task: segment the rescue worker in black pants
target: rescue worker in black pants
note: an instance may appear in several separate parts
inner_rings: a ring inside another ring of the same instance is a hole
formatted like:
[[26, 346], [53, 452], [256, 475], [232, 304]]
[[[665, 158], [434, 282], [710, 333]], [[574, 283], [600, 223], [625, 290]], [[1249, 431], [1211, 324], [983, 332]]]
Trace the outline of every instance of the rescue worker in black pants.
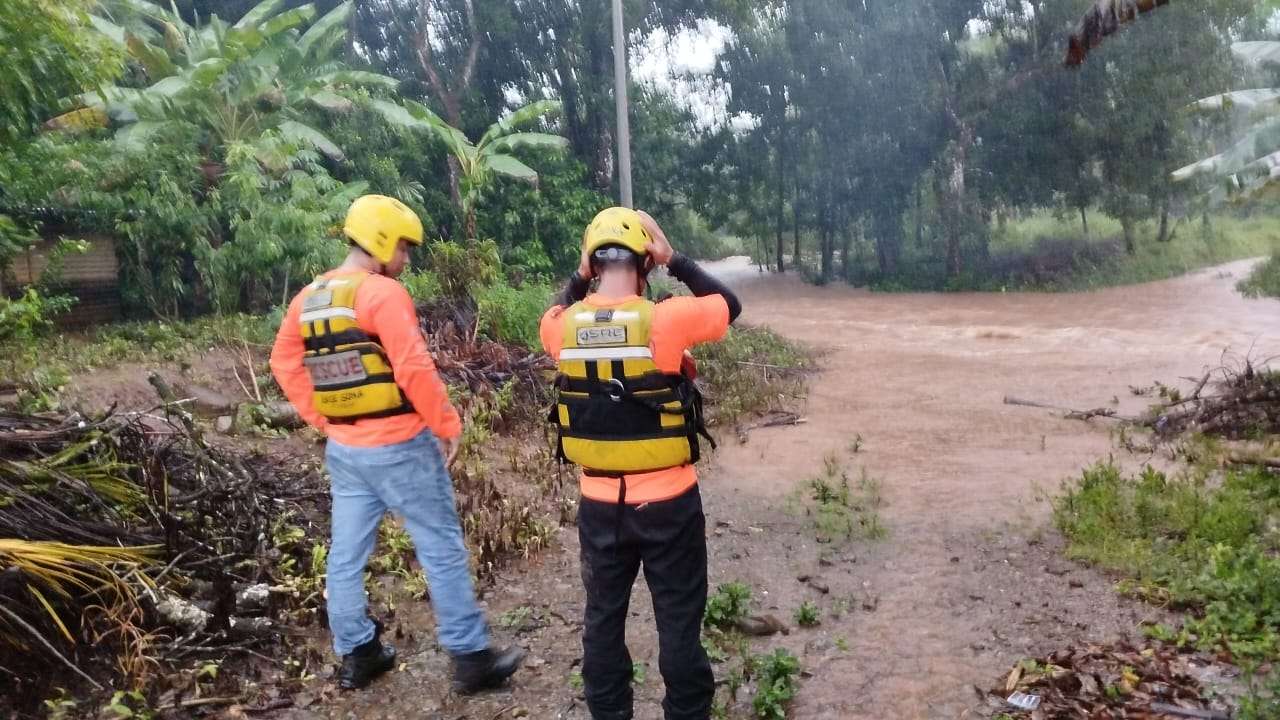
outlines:
[[[582, 671], [588, 707], [594, 720], [626, 720], [633, 717], [632, 660], [625, 643], [625, 625], [634, 581], [642, 566], [652, 596], [660, 644], [659, 666], [667, 691], [662, 706], [667, 720], [708, 720], [713, 700], [715, 678], [699, 637], [708, 591], [705, 519], [694, 465], [700, 454], [699, 436], [710, 440], [703, 425], [701, 398], [692, 381], [690, 346], [721, 339], [742, 308], [734, 294], [688, 258], [675, 253], [659, 226], [645, 213], [613, 207], [597, 215], [584, 234], [581, 265], [558, 300], [542, 319], [540, 334], [543, 346], [558, 363], [557, 400], [550, 419], [558, 426], [561, 458], [581, 466], [581, 498], [578, 515], [582, 578], [586, 593]], [[648, 272], [660, 264], [690, 289], [695, 297], [675, 297], [656, 303], [643, 298]], [[598, 280], [597, 292], [588, 294], [592, 280]]]

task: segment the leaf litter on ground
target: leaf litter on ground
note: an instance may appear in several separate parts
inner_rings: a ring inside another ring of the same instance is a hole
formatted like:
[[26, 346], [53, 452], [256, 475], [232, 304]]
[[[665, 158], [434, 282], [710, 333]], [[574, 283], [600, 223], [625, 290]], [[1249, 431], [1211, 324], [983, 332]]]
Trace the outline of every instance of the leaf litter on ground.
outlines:
[[[1184, 654], [1167, 645], [1138, 646], [1126, 641], [1105, 645], [1088, 645], [1056, 651], [1046, 657], [1020, 661], [985, 694], [989, 705], [999, 715], [1036, 720], [1175, 720], [1179, 718], [1226, 719], [1230, 717], [1223, 708], [1206, 697], [1206, 689], [1195, 674], [1195, 663], [1209, 664], [1213, 661], [1202, 656]], [[1036, 710], [1022, 710], [1009, 703], [1008, 698], [1016, 692], [1041, 698]]]

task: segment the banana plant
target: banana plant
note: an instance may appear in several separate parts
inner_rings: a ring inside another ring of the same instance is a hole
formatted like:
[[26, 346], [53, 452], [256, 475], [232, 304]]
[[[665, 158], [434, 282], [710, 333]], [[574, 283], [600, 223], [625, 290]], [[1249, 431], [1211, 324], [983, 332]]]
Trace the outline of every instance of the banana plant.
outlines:
[[536, 147], [562, 150], [568, 146], [568, 140], [562, 136], [539, 132], [523, 132], [518, 129], [560, 112], [560, 104], [555, 101], [538, 101], [518, 109], [489, 127], [478, 142], [472, 143], [462, 131], [450, 125], [423, 104], [409, 100], [394, 103], [382, 100], [371, 100], [368, 105], [393, 126], [404, 130], [428, 132], [443, 142], [458, 165], [460, 174], [460, 209], [464, 217], [464, 231], [468, 240], [475, 240], [477, 235], [476, 211], [485, 193], [501, 175], [537, 185], [539, 173], [509, 153], [520, 147]]
[[[1224, 93], [1200, 100], [1191, 106], [1194, 110], [1226, 111], [1246, 120], [1248, 128], [1224, 151], [1176, 170], [1172, 176], [1177, 182], [1207, 175], [1223, 176], [1225, 183], [1214, 192], [1218, 200], [1224, 195], [1253, 195], [1280, 181], [1280, 88], [1259, 88]], [[1280, 42], [1239, 42], [1232, 45], [1232, 52], [1246, 67], [1280, 63]]]
[[[1248, 122], [1248, 127], [1225, 151], [1175, 170], [1170, 176], [1178, 182], [1211, 175], [1220, 176], [1225, 181], [1211, 192], [1211, 201], [1220, 202], [1229, 196], [1246, 197], [1280, 186], [1280, 88], [1258, 88], [1227, 92], [1199, 100], [1188, 108], [1194, 111], [1227, 111]], [[1079, 65], [1084, 62], [1090, 50], [1140, 15], [1168, 4], [1171, 0], [1097, 0], [1082, 19], [1076, 31], [1069, 39], [1067, 66]], [[1267, 65], [1280, 65], [1280, 42], [1270, 41], [1233, 42], [1231, 52], [1245, 67], [1258, 68]], [[1280, 2], [1267, 0], [1267, 9], [1280, 10]]]
[[353, 87], [398, 87], [395, 79], [379, 74], [351, 70], [335, 59], [335, 50], [342, 44], [353, 5], [349, 0], [318, 19], [311, 4], [280, 12], [285, 0], [264, 0], [232, 24], [212, 15], [201, 26], [190, 25], [175, 11], [144, 0], [105, 0], [92, 20], [96, 30], [116, 42], [145, 70], [149, 84], [143, 88], [112, 87], [76, 97], [81, 108], [49, 121], [51, 128], [84, 121], [86, 108], [94, 118], [108, 118], [119, 126], [115, 139], [124, 146], [141, 147], [155, 134], [175, 125], [195, 126], [204, 145], [223, 155], [233, 143], [252, 143], [271, 130], [293, 143], [312, 147], [336, 162], [346, 160], [342, 149], [322, 132], [304, 122], [302, 110], [309, 105], [331, 112], [347, 112], [354, 104], [342, 94]]

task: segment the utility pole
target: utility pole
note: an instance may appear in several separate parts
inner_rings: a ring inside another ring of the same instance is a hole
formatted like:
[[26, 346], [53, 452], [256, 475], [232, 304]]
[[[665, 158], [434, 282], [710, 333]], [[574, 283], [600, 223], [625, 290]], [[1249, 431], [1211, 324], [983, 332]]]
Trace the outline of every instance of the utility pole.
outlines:
[[612, 9], [615, 74], [615, 93], [617, 124], [618, 173], [622, 206], [630, 208], [634, 207], [631, 171], [630, 138], [627, 75], [627, 49], [624, 29], [622, 0], [613, 0]]

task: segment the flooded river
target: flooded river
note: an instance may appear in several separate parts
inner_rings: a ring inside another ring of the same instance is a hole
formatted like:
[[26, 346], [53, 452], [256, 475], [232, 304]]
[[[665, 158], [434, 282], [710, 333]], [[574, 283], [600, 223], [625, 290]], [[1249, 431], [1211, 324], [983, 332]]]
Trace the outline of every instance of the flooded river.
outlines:
[[[1162, 282], [1073, 294], [874, 294], [844, 286], [814, 287], [791, 277], [764, 276], [742, 258], [717, 263], [714, 269], [742, 292], [745, 322], [764, 325], [825, 351], [822, 372], [814, 378], [802, 427], [757, 430], [748, 444], [719, 453], [719, 472], [705, 483], [749, 502], [769, 503], [793, 490], [798, 480], [816, 473], [825, 454], [834, 453], [882, 482], [887, 505], [883, 512], [890, 533], [871, 565], [848, 570], [879, 596], [878, 607], [849, 628], [852, 651], [818, 665], [796, 707], [796, 718], [961, 718], [974, 698], [969, 686], [986, 687], [1017, 653], [1016, 634], [1031, 648], [1044, 630], [1032, 619], [1030, 629], [992, 612], [992, 603], [1011, 594], [1029, 594], [1010, 608], [1039, 605], [1038, 585], [1017, 586], [1021, 574], [987, 576], [990, 563], [1018, 564], [1022, 549], [1005, 547], [990, 557], [971, 557], [973, 546], [1012, 526], [1044, 527], [1049, 508], [1035, 496], [1115, 450], [1109, 420], [1067, 421], [1047, 411], [1004, 404], [1006, 395], [1071, 408], [1115, 407], [1121, 414], [1138, 412], [1152, 401], [1128, 390], [1158, 381], [1185, 387], [1211, 369], [1280, 355], [1280, 301], [1244, 299], [1234, 288], [1252, 264], [1244, 261]], [[1091, 602], [1100, 614], [1126, 614], [1106, 594], [1059, 609], [1086, 618], [1046, 617], [1044, 623], [1087, 623]], [[850, 457], [847, 447], [860, 434], [865, 449]], [[1116, 617], [1095, 625], [1124, 627], [1125, 617]], [[1116, 457], [1134, 466], [1145, 458]]]

